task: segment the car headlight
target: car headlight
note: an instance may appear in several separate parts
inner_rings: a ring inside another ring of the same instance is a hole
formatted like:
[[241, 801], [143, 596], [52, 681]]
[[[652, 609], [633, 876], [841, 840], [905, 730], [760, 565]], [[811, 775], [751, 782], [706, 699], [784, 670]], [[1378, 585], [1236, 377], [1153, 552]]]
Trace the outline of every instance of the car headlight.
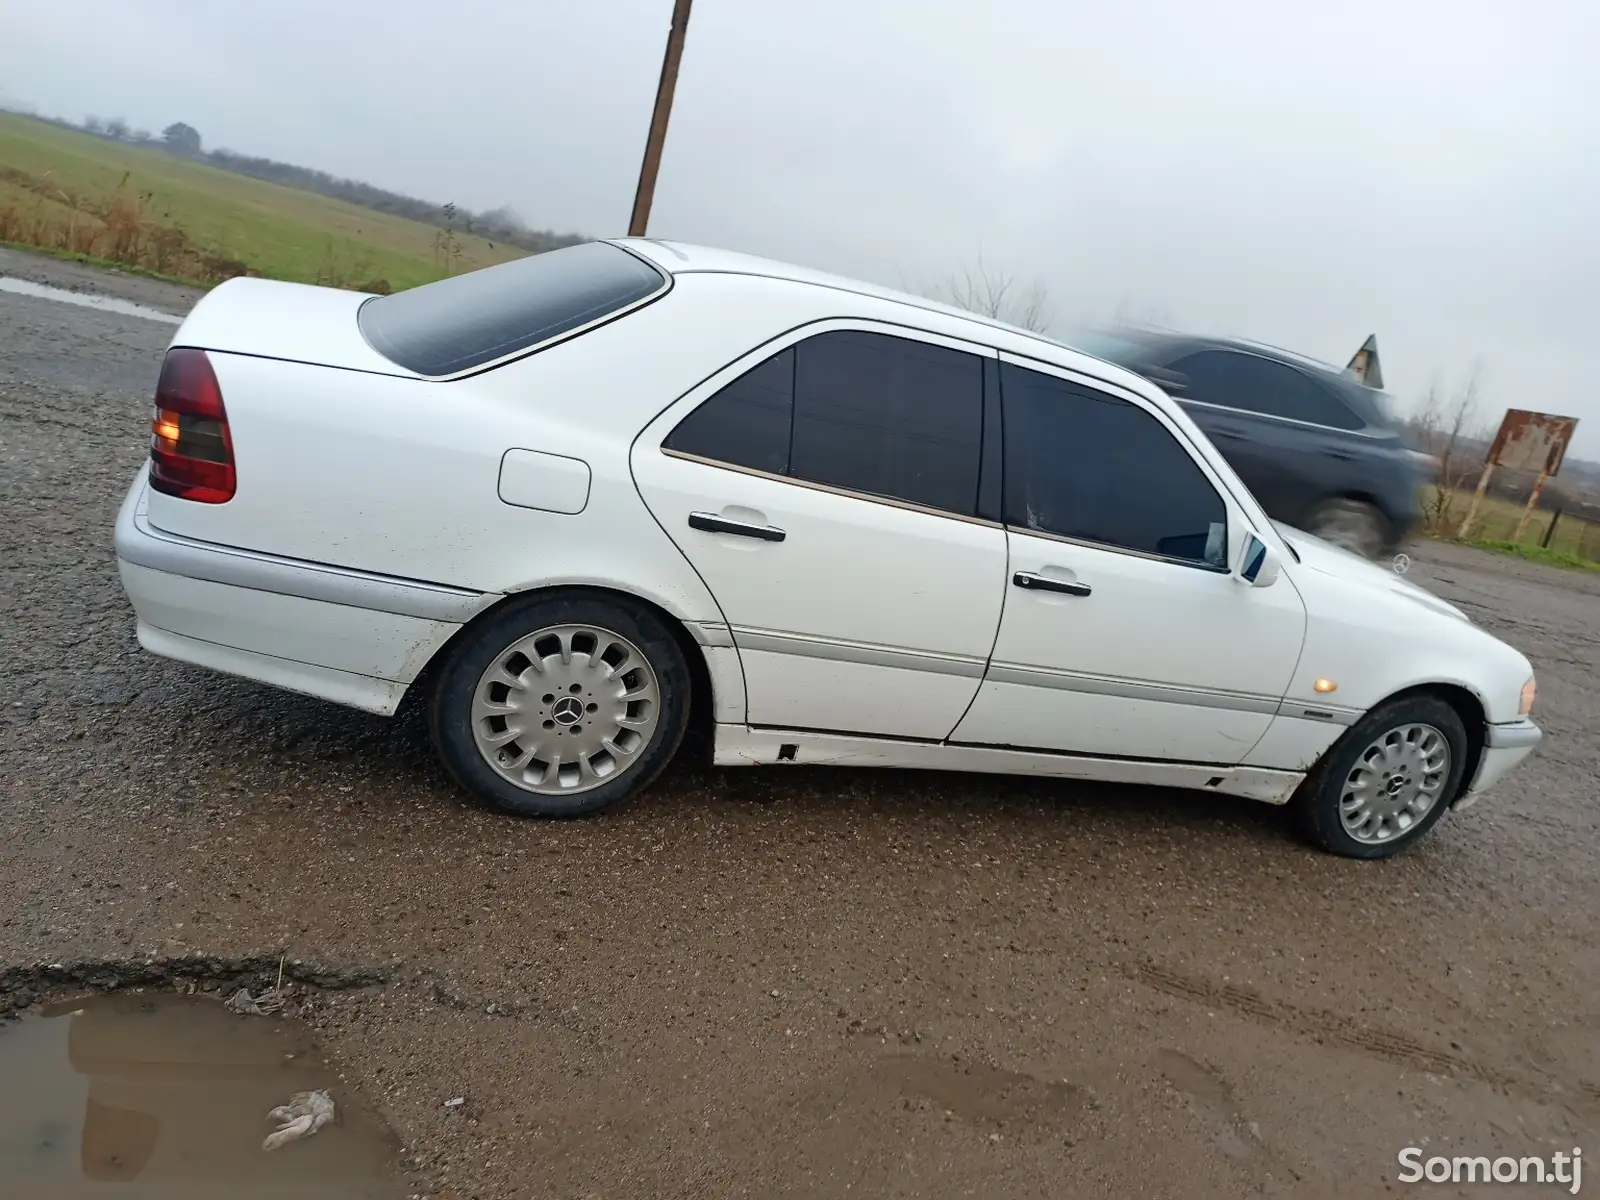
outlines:
[[1536, 693], [1536, 678], [1530, 677], [1521, 689], [1518, 712], [1522, 717], [1530, 714], [1535, 701]]

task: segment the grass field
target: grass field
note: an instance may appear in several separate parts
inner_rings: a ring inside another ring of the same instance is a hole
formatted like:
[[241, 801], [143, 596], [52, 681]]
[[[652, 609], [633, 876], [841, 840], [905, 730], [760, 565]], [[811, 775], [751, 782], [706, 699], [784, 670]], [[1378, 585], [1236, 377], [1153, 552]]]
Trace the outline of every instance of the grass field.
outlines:
[[[1484, 496], [1466, 540], [1481, 547], [1557, 565], [1600, 569], [1600, 525], [1565, 514], [1558, 520], [1548, 548], [1540, 546], [1554, 518], [1553, 512], [1535, 509], [1520, 540], [1513, 537], [1523, 512], [1522, 505]], [[1432, 533], [1454, 539], [1471, 502], [1471, 492], [1452, 489], [1445, 498], [1445, 518]], [[1431, 509], [1436, 501], [1431, 487], [1424, 496], [1424, 506]]]
[[0, 240], [137, 266], [165, 275], [207, 283], [248, 271], [272, 278], [358, 287], [382, 283], [396, 290], [523, 255], [522, 250], [363, 208], [338, 200], [246, 177], [150, 148], [117, 143], [17, 115], [0, 112]]

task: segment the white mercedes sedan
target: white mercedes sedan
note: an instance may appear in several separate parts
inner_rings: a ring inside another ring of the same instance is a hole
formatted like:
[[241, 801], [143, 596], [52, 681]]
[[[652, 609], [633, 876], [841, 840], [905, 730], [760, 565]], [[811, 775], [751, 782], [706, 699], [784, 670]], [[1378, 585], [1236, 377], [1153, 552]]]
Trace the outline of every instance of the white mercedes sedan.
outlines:
[[701, 721], [720, 765], [838, 763], [1040, 775], [1167, 785], [1291, 805], [1314, 843], [1352, 858], [1388, 857], [1501, 779], [1539, 741], [1529, 660], [1429, 593], [1348, 553], [1273, 523], [1179, 406], [1145, 379], [1057, 343], [910, 295], [742, 255], [650, 239], [580, 244], [384, 297], [241, 277], [209, 292], [177, 331], [156, 386], [151, 457], [130, 488], [114, 533], [121, 576], [148, 651], [388, 716], [412, 690], [425, 702], [439, 755], [462, 786], [509, 813], [566, 817], [596, 811], [645, 790]]

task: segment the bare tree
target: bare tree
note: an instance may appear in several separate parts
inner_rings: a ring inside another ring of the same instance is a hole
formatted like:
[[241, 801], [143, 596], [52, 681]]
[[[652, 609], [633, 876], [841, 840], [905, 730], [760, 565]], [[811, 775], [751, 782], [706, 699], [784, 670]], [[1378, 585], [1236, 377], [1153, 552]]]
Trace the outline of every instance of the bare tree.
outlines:
[[1479, 405], [1482, 387], [1481, 364], [1475, 363], [1460, 386], [1450, 392], [1439, 379], [1431, 385], [1420, 411], [1407, 422], [1417, 447], [1434, 459], [1433, 476], [1423, 498], [1423, 524], [1427, 531], [1438, 536], [1452, 536], [1465, 512], [1473, 477], [1482, 467]]
[[991, 270], [980, 256], [975, 265], [952, 272], [942, 283], [933, 289], [935, 297], [961, 308], [1035, 332], [1043, 332], [1049, 327], [1048, 291], [1038, 278], [1020, 286], [1014, 277], [1002, 271]]

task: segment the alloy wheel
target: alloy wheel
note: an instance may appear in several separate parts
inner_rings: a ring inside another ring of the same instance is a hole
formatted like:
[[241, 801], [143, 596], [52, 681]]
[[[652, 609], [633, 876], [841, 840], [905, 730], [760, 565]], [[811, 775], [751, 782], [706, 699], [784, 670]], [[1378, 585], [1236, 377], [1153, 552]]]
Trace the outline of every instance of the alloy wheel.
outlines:
[[596, 625], [564, 624], [540, 629], [517, 639], [497, 654], [474, 688], [471, 714], [472, 738], [485, 761], [501, 776], [521, 789], [544, 795], [570, 795], [587, 791], [631, 768], [649, 744], [662, 715], [661, 692], [655, 670], [641, 650], [624, 636]]
[[1433, 725], [1415, 723], [1398, 726], [1375, 739], [1357, 758], [1341, 789], [1339, 812], [1342, 827], [1349, 836], [1364, 844], [1380, 844], [1401, 836], [1419, 822], [1440, 802], [1451, 767], [1450, 741]]

